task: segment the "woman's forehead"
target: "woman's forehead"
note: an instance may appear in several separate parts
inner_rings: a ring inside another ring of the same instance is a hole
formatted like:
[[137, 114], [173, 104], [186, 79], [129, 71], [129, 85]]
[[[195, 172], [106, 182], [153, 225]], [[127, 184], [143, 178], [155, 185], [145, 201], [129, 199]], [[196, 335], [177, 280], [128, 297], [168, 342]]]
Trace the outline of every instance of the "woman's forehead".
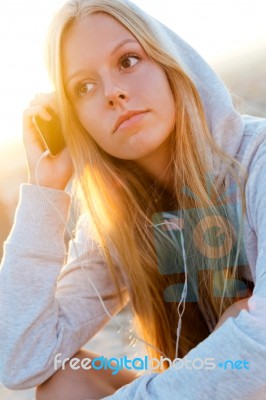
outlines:
[[130, 38], [135, 38], [135, 36], [119, 21], [114, 17], [106, 13], [94, 13], [83, 18], [77, 23], [73, 25], [65, 32], [64, 36], [63, 45], [67, 42], [71, 44], [72, 43], [77, 44], [76, 41], [84, 43], [95, 44], [99, 46], [107, 42], [118, 40], [119, 38], [123, 39]]

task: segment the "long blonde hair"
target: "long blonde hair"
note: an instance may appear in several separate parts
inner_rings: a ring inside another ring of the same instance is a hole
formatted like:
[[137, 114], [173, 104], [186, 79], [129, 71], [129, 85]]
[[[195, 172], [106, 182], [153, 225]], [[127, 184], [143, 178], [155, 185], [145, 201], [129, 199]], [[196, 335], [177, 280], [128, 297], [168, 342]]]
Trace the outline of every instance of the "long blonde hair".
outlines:
[[[224, 181], [219, 183], [211, 179], [207, 189], [206, 178], [211, 173], [206, 152], [206, 147], [227, 166], [228, 173], [241, 188], [242, 216], [245, 212], [245, 199], [239, 173], [242, 168], [238, 161], [225, 153], [214, 141], [209, 130], [200, 97], [194, 84], [178, 63], [176, 59], [160, 46], [155, 39], [149, 26], [132, 10], [123, 2], [115, 0], [74, 0], [68, 2], [56, 16], [51, 26], [48, 42], [48, 68], [55, 86], [60, 113], [68, 147], [74, 163], [75, 171], [75, 192], [82, 203], [82, 211], [88, 214], [103, 255], [110, 270], [122, 305], [123, 301], [116, 269], [111, 249], [116, 248], [120, 263], [128, 278], [136, 326], [143, 338], [173, 360], [175, 353], [177, 318], [176, 301], [166, 301], [164, 297], [165, 289], [177, 283], [182, 283], [181, 275], [176, 273], [161, 273], [158, 268], [158, 256], [155, 244], [154, 225], [153, 216], [162, 211], [189, 210], [200, 210], [205, 227], [194, 232], [195, 241], [202, 244], [203, 233], [218, 225], [224, 235], [232, 238], [232, 231], [228, 215], [222, 219], [219, 210], [224, 189]], [[76, 119], [66, 95], [62, 79], [61, 46], [64, 33], [72, 26], [90, 14], [99, 12], [108, 13], [119, 21], [135, 36], [149, 56], [162, 67], [168, 78], [176, 104], [176, 125], [171, 135], [172, 151], [169, 166], [173, 172], [170, 184], [173, 189], [171, 193], [142, 170], [133, 161], [119, 160], [102, 150]], [[182, 319], [182, 329], [179, 345], [179, 355], [184, 356], [210, 333], [202, 314], [203, 309], [207, 316], [214, 315], [216, 323], [223, 312], [234, 300], [232, 296], [226, 296], [226, 285], [237, 277], [238, 256], [240, 249], [240, 242], [238, 238], [236, 255], [233, 265], [227, 259], [227, 267], [222, 273], [214, 274], [212, 261], [229, 254], [231, 248], [227, 241], [217, 247], [208, 246], [208, 256], [197, 260], [198, 263], [204, 262], [204, 268], [199, 280], [200, 310], [197, 303], [186, 302], [186, 311]], [[156, 236], [162, 247], [161, 255], [166, 254], [171, 244], [167, 238], [166, 230], [156, 228]], [[153, 347], [147, 347], [148, 355], [159, 358], [159, 352]], [[213, 294], [213, 285], [222, 289], [223, 295], [219, 297]], [[193, 196], [187, 196], [184, 189], [188, 187]]]

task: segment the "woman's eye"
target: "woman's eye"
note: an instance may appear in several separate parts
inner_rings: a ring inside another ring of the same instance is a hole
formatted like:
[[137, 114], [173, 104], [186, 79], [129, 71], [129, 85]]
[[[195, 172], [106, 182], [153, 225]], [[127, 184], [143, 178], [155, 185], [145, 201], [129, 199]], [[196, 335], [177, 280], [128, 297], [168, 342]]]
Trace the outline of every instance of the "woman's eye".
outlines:
[[121, 65], [123, 69], [126, 69], [131, 67], [137, 64], [139, 60], [139, 57], [135, 55], [128, 54], [128, 55], [123, 56], [120, 62]]
[[90, 92], [92, 89], [94, 85], [93, 83], [89, 83], [83, 82], [85, 83], [79, 83], [77, 86], [77, 90], [76, 88], [77, 94], [81, 96], [86, 94]]

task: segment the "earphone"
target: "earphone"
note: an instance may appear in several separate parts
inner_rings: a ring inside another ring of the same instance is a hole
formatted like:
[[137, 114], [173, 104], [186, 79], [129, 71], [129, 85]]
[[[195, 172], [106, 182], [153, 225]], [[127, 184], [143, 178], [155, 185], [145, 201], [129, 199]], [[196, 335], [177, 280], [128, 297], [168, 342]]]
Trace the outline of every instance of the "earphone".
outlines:
[[[178, 351], [179, 339], [181, 331], [182, 323], [182, 316], [185, 310], [185, 302], [187, 294], [187, 273], [186, 254], [184, 244], [184, 239], [182, 231], [178, 225], [172, 222], [167, 221], [162, 223], [152, 225], [155, 229], [159, 226], [164, 225], [168, 225], [170, 224], [174, 226], [180, 231], [181, 237], [182, 253], [184, 262], [185, 272], [185, 282], [181, 296], [181, 299], [177, 307], [177, 311], [179, 316], [177, 331], [176, 350], [175, 354], [175, 358], [179, 357], [178, 356]], [[51, 154], [49, 150], [45, 150], [41, 155], [36, 165], [35, 174], [35, 180], [39, 189], [44, 197], [53, 207], [57, 213], [59, 217], [64, 224], [66, 228], [68, 234], [72, 241], [73, 248], [75, 252], [78, 261], [80, 257], [78, 253], [72, 233], [66, 224], [59, 210], [46, 195], [42, 187], [39, 183], [38, 178], [38, 171], [40, 164], [43, 159]], [[84, 261], [79, 264], [96, 294], [105, 312], [110, 319], [113, 319], [113, 316], [108, 311], [100, 294], [83, 265]], [[121, 325], [116, 321], [114, 321], [117, 326], [124, 331], [125, 331], [138, 340], [150, 347], [156, 350], [166, 358], [168, 357], [159, 349], [155, 346], [147, 342]], [[165, 217], [172, 218], [172, 214], [166, 212], [162, 214]], [[171, 230], [169, 230], [173, 241], [169, 240], [173, 244], [175, 244], [175, 239]], [[179, 309], [182, 303], [183, 305], [181, 315]], [[166, 235], [167, 241], [169, 239]]]

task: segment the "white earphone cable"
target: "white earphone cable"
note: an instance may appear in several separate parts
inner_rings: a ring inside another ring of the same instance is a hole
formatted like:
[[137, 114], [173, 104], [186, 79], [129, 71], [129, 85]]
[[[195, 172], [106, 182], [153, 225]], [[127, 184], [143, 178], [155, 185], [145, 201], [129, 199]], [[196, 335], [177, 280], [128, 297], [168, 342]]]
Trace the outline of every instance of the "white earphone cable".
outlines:
[[[181, 236], [182, 254], [184, 262], [185, 276], [185, 281], [182, 292], [180, 302], [178, 303], [177, 310], [179, 318], [178, 321], [177, 331], [176, 348], [175, 358], [178, 358], [178, 354], [179, 340], [181, 332], [182, 322], [182, 317], [184, 313], [185, 309], [185, 302], [187, 295], [187, 269], [186, 254], [184, 244], [184, 239], [182, 231], [180, 227], [175, 223], [169, 221], [158, 224], [153, 225], [155, 226], [168, 225], [172, 225], [180, 231]], [[169, 229], [170, 234], [173, 240], [173, 243], [175, 243], [175, 238], [171, 229]], [[172, 218], [172, 214], [166, 212], [162, 214], [166, 217], [168, 217]], [[180, 308], [181, 304], [183, 305], [181, 313], [180, 312]]]

